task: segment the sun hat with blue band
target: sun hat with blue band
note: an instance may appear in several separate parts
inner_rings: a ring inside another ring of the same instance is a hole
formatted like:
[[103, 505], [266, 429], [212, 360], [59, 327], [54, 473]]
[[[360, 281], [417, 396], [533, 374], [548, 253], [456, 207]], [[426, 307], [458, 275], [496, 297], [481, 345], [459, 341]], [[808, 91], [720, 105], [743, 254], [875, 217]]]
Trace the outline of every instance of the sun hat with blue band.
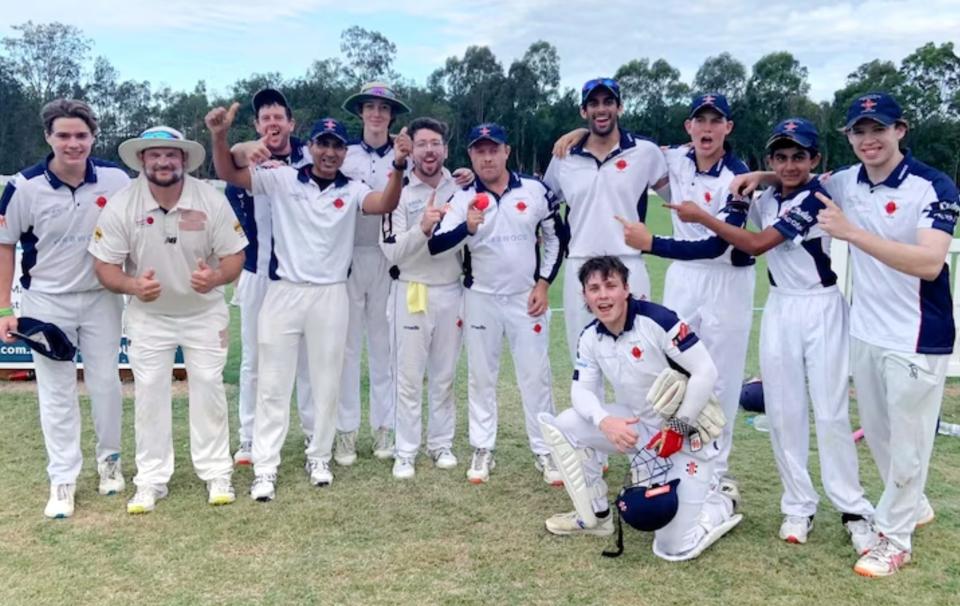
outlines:
[[187, 140], [180, 131], [166, 126], [156, 126], [143, 131], [138, 137], [126, 140], [119, 145], [118, 152], [121, 159], [129, 168], [141, 172], [143, 168], [139, 153], [148, 148], [174, 148], [183, 150], [186, 154], [185, 165], [186, 172], [193, 172], [203, 164], [206, 155], [204, 147], [195, 141]]

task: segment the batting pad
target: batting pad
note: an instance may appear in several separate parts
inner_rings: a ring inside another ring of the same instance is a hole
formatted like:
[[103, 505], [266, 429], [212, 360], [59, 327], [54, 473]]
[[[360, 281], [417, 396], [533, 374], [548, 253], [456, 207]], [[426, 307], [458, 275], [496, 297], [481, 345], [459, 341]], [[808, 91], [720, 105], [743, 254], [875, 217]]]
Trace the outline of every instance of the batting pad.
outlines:
[[579, 516], [586, 528], [593, 528], [597, 526], [598, 520], [593, 510], [592, 497], [592, 492], [587, 485], [583, 465], [581, 451], [572, 446], [561, 431], [550, 423], [553, 417], [547, 413], [539, 413], [538, 419], [544, 439], [549, 447], [554, 461], [563, 477], [564, 487], [570, 497]]

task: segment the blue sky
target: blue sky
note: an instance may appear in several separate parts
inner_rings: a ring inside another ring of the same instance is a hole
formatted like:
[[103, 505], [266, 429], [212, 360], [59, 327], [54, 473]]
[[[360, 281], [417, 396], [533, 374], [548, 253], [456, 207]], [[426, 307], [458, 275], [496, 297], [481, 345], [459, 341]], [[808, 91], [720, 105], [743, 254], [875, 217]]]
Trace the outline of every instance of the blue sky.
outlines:
[[280, 3], [246, 0], [207, 3], [199, 0], [90, 0], [84, 1], [47, 0], [38, 6], [28, 2], [9, 3], [0, 14], [0, 36], [11, 36], [10, 26], [27, 20], [72, 22], [94, 41], [93, 55], [105, 55], [126, 79], [149, 80], [155, 88], [165, 83], [176, 89], [191, 89], [202, 78], [210, 91], [225, 92], [231, 83], [250, 74], [277, 71], [288, 77], [302, 76], [315, 59], [339, 56], [339, 32], [354, 24], [383, 33], [398, 46], [396, 70], [421, 84], [448, 56], [461, 55], [468, 45], [489, 45], [505, 68], [533, 42], [542, 38], [559, 48], [563, 85], [577, 87], [591, 76], [612, 75], [619, 66], [633, 58], [663, 58], [679, 69], [688, 83], [704, 58], [726, 50], [749, 66], [765, 53], [788, 49], [808, 68], [812, 97], [824, 100], [843, 84], [847, 74], [866, 61], [876, 58], [898, 61], [924, 43], [952, 41], [960, 29], [960, 2], [949, 0], [917, 2], [882, 0], [851, 1], [711, 0], [684, 2], [609, 0], [598, 2], [551, 2], [544, 0], [479, 0], [472, 2], [430, 0], [408, 3], [379, 0], [290, 0]]

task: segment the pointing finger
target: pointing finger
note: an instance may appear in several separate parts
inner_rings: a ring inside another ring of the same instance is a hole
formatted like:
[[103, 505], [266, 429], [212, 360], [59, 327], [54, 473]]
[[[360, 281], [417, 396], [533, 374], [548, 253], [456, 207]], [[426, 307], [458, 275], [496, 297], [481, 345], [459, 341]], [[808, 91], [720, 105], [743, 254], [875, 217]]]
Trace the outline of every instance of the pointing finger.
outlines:
[[629, 227], [630, 223], [625, 219], [619, 215], [615, 215], [614, 218], [616, 220], [625, 228]]
[[823, 202], [826, 207], [831, 209], [840, 210], [833, 200], [828, 197], [821, 192], [816, 192], [815, 195], [821, 202]]

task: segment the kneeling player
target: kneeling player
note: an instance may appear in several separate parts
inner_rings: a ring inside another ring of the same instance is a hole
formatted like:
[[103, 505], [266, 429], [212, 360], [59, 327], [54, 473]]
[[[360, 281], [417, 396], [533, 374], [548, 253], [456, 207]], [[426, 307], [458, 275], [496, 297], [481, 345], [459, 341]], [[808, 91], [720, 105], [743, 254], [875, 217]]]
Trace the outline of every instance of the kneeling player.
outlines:
[[[714, 461], [720, 449], [715, 441], [701, 441], [697, 425], [712, 393], [718, 372], [700, 339], [672, 311], [651, 302], [632, 299], [627, 285], [628, 270], [618, 258], [606, 256], [590, 259], [580, 268], [579, 277], [588, 307], [597, 318], [580, 335], [571, 393], [573, 407], [554, 417], [546, 412], [539, 415], [545, 439], [564, 478], [564, 484], [577, 510], [547, 519], [547, 530], [555, 534], [612, 535], [613, 527], [599, 456], [619, 452], [634, 456], [644, 445], [674, 463], [665, 481], [678, 479], [678, 510], [670, 521], [656, 532], [652, 550], [660, 557], [672, 561], [693, 559], [741, 520], [742, 516], [734, 513], [736, 503], [712, 485]], [[682, 369], [690, 377], [678, 408], [665, 419], [645, 396], [660, 374], [671, 367]], [[613, 386], [617, 403], [605, 404], [596, 399], [597, 387], [605, 377]]]

